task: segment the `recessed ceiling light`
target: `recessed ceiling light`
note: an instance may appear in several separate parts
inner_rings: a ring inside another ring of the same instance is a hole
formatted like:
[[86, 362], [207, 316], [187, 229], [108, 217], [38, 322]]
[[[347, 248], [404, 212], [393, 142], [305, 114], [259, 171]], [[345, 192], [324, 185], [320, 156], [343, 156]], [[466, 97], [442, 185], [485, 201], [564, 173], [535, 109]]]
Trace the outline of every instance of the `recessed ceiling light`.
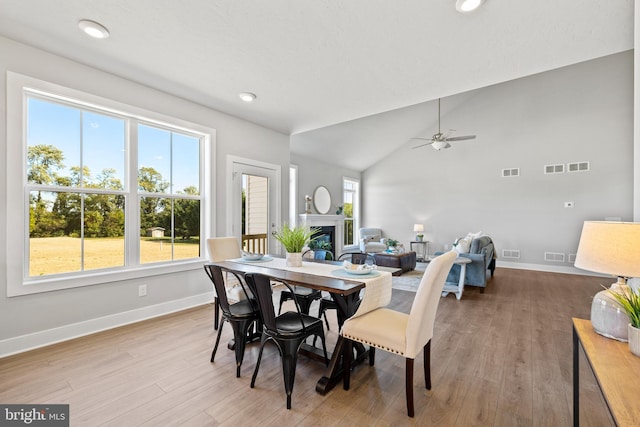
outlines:
[[248, 92], [242, 92], [244, 93], [240, 93], [239, 96], [241, 100], [248, 103], [252, 102], [256, 99], [256, 95], [252, 93]]
[[456, 0], [456, 10], [460, 12], [470, 12], [478, 8], [483, 2], [483, 0]]
[[95, 38], [102, 39], [109, 37], [109, 31], [102, 25], [94, 21], [88, 20], [80, 20], [78, 23], [79, 28], [85, 33], [90, 36]]

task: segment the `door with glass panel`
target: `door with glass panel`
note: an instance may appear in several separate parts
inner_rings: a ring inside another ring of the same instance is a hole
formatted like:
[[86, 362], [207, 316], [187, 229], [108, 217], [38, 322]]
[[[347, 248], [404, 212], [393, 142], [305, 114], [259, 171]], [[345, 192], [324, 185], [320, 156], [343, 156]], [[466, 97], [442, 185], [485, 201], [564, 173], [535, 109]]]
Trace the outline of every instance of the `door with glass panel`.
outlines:
[[232, 234], [238, 237], [242, 243], [243, 250], [250, 252], [267, 254], [273, 247], [273, 238], [271, 232], [275, 229], [277, 221], [278, 201], [277, 171], [268, 167], [252, 165], [240, 162], [234, 162], [232, 176]]

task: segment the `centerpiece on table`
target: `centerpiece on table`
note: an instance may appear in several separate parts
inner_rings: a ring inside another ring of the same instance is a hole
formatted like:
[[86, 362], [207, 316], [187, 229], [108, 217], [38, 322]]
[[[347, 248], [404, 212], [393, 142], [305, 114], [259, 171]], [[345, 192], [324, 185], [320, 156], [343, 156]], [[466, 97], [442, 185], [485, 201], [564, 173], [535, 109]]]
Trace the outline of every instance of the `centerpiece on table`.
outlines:
[[307, 244], [315, 239], [314, 235], [320, 232], [320, 228], [308, 228], [302, 225], [291, 227], [287, 224], [285, 224], [280, 230], [273, 233], [273, 237], [282, 244], [286, 251], [286, 265], [292, 267], [298, 267], [302, 266], [302, 250]]

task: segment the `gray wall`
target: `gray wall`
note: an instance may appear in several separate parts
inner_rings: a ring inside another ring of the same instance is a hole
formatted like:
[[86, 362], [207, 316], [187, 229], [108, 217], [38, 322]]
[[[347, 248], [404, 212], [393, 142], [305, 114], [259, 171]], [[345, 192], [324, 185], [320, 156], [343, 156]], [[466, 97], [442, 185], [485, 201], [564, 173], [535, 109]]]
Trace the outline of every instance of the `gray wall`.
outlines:
[[[470, 232], [482, 231], [494, 237], [499, 256], [504, 249], [520, 249], [521, 259], [510, 261], [500, 257], [498, 265], [557, 271], [574, 271], [567, 255], [575, 254], [583, 221], [618, 217], [631, 222], [633, 214], [633, 51], [622, 53], [442, 99], [448, 107], [455, 106], [442, 120], [443, 128], [452, 127], [458, 129], [457, 135], [478, 134], [476, 140], [453, 143], [453, 147], [439, 152], [429, 147], [413, 149], [415, 140], [363, 173], [363, 199], [366, 226], [382, 227], [387, 236], [407, 242], [413, 238], [412, 224], [425, 223], [425, 238], [432, 242], [431, 251], [443, 249], [457, 237]], [[545, 175], [543, 165], [590, 161], [590, 172]], [[565, 253], [565, 263], [544, 261], [544, 251]], [[520, 168], [520, 177], [501, 178], [503, 168]], [[575, 208], [564, 208], [566, 201], [574, 202]]]
[[[361, 173], [317, 160], [295, 154], [291, 154], [291, 164], [298, 165], [298, 190], [297, 199], [298, 213], [304, 213], [305, 199], [305, 195], [313, 196], [314, 190], [321, 185], [326, 186], [330, 193], [332, 206], [329, 212], [331, 214], [335, 214], [337, 205], [342, 205], [343, 190], [343, 177], [351, 178], [361, 180]], [[312, 203], [312, 212], [317, 214]]]
[[[7, 209], [22, 210], [22, 206], [7, 206], [7, 177], [4, 172], [0, 174], [0, 225], [4, 242], [0, 247], [0, 356], [49, 341], [62, 339], [94, 329], [107, 328], [115, 323], [133, 321], [141, 317], [160, 314], [163, 310], [178, 309], [194, 300], [210, 298], [211, 286], [201, 268], [185, 272], [58, 291], [10, 298], [6, 296], [6, 273], [8, 267], [6, 261], [6, 251], [11, 249], [10, 241], [6, 243]], [[289, 141], [287, 136], [144, 86], [0, 37], [0, 72], [4, 79], [6, 71], [12, 71], [83, 91], [213, 128], [217, 130], [217, 150], [215, 154], [217, 201], [225, 200], [227, 184], [226, 155], [230, 154], [283, 166], [281, 212], [286, 216], [288, 185]], [[4, 83], [0, 87], [0, 163], [4, 171], [6, 162], [6, 87]], [[227, 222], [225, 204], [218, 201], [215, 206], [215, 233], [224, 234]], [[142, 299], [137, 296], [137, 286], [143, 283], [148, 285], [148, 295]]]

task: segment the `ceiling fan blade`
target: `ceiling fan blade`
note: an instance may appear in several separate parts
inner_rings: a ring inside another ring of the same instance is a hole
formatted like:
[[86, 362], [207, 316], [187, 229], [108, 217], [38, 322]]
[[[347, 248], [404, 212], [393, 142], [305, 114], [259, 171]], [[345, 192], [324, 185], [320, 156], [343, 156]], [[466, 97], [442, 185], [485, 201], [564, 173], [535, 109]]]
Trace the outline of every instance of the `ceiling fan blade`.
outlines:
[[462, 136], [446, 138], [445, 141], [458, 141], [474, 139], [476, 138], [476, 135], [470, 135], [466, 136]]
[[415, 137], [410, 139], [415, 140], [413, 139], [418, 140], [432, 141], [432, 138], [427, 138]]
[[[430, 141], [430, 142], [418, 145], [419, 146], [411, 147], [414, 149], [429, 145], [431, 145], [435, 142], [434, 141]], [[422, 138], [411, 138], [414, 139], [424, 139]]]

